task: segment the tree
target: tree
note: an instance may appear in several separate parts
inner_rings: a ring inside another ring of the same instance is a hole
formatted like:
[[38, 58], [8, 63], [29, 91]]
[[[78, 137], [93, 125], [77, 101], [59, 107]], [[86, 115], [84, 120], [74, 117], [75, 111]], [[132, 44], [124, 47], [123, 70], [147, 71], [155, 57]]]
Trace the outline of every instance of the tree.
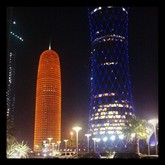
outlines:
[[27, 145], [26, 143], [25, 145], [23, 140], [22, 143], [15, 142], [7, 146], [7, 158], [28, 158], [28, 153], [30, 150], [30, 149]]
[[149, 128], [147, 126], [147, 121], [140, 119], [134, 116], [132, 116], [128, 122], [125, 129], [123, 131], [124, 136], [125, 134], [126, 139], [130, 141], [131, 140], [133, 140], [135, 143], [135, 151], [136, 153], [140, 153], [139, 148], [139, 140], [142, 139], [147, 140], [148, 137], [150, 132]]
[[7, 131], [6, 129], [7, 140], [6, 138], [7, 142], [6, 144], [7, 144], [6, 148], [7, 148], [6, 152], [7, 158], [26, 158], [28, 157], [28, 153], [30, 150], [30, 149], [27, 145], [26, 143], [25, 145], [23, 140], [22, 143], [18, 143], [15, 137], [14, 138], [14, 133], [13, 122], [12, 124], [11, 119], [8, 118], [7, 121]]

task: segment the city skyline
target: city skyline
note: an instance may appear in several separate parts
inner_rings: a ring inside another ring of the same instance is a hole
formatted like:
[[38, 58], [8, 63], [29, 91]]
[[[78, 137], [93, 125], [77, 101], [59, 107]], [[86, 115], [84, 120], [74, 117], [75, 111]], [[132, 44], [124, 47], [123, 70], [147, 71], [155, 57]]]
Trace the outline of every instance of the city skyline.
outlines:
[[[57, 51], [60, 56], [61, 61], [62, 91], [62, 136], [68, 138], [73, 126], [78, 124], [85, 128], [87, 125], [89, 109], [90, 89], [90, 65], [89, 61], [90, 55], [89, 24], [87, 15], [87, 11], [85, 7], [55, 7], [51, 8], [43, 7], [36, 8], [30, 7], [16, 7], [13, 12], [14, 17], [20, 29], [20, 32], [24, 39], [22, 46], [16, 58], [16, 134], [19, 140], [26, 140], [30, 146], [32, 146], [33, 140], [35, 97], [35, 85], [37, 69], [37, 64], [42, 51], [48, 48], [49, 39], [51, 36], [52, 49]], [[128, 46], [130, 62], [130, 70], [131, 82], [133, 90], [133, 99], [135, 106], [135, 114], [140, 117], [147, 119], [158, 117], [158, 9], [153, 7], [134, 7], [130, 9], [129, 18], [129, 41]], [[24, 125], [20, 124], [24, 121]], [[32, 66], [29, 69], [28, 66]]]

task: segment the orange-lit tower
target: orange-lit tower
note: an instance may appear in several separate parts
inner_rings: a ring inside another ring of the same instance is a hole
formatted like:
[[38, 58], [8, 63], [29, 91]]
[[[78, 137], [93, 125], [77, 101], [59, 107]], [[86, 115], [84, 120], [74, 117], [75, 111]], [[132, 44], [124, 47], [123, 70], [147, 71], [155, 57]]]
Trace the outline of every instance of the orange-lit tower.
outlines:
[[49, 50], [44, 51], [41, 55], [40, 58], [39, 62], [37, 79], [36, 94], [35, 116], [34, 137], [34, 151], [37, 151], [42, 149], [43, 141], [46, 140], [51, 137], [53, 142], [61, 141], [61, 77], [60, 62], [58, 54], [49, 47]]

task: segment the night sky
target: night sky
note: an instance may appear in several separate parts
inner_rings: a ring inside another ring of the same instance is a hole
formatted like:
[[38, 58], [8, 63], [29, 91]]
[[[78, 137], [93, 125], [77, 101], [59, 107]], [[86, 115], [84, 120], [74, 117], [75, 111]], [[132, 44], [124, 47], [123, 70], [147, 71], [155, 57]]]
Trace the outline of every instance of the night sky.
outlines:
[[[59, 55], [61, 67], [62, 93], [62, 140], [70, 137], [70, 132], [73, 126], [79, 125], [83, 128], [80, 135], [85, 133], [87, 125], [89, 108], [90, 94], [90, 36], [87, 11], [86, 7], [13, 7], [13, 15], [14, 19], [17, 23], [18, 34], [23, 37], [24, 42], [20, 42], [21, 46], [17, 53], [16, 62], [16, 102], [15, 123], [16, 137], [18, 141], [27, 141], [29, 146], [32, 147], [33, 143], [34, 120], [35, 106], [36, 82], [39, 59], [42, 52], [48, 49], [50, 38], [51, 40], [51, 48]], [[133, 98], [136, 115], [141, 118], [146, 120], [158, 117], [158, 7], [130, 7], [129, 16], [129, 55], [131, 80], [133, 91]]]

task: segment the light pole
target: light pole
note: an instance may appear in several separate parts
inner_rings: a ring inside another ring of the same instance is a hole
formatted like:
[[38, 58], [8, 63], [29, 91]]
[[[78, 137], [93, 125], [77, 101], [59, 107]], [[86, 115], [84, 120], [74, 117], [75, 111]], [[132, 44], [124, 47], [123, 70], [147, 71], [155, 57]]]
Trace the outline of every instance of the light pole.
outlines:
[[73, 132], [70, 132], [71, 138], [71, 142], [73, 138]]
[[61, 141], [57, 141], [58, 147], [58, 153], [60, 150], [60, 145]]
[[157, 144], [157, 137], [156, 130], [156, 126], [158, 122], [158, 120], [156, 119], [152, 119], [148, 121], [148, 122], [152, 124], [154, 132], [155, 140], [155, 149], [156, 155], [158, 155]]
[[147, 141], [148, 149], [148, 155], [150, 155], [150, 137], [152, 136], [149, 136], [146, 141]]
[[97, 138], [92, 138], [92, 139], [94, 143], [94, 153], [95, 151], [95, 143]]
[[91, 134], [85, 134], [85, 135], [87, 138], [87, 151], [89, 154], [89, 136], [90, 138]]
[[42, 149], [43, 152], [46, 152], [46, 140], [43, 140], [43, 144]]
[[66, 156], [67, 144], [68, 140], [66, 140], [68, 139], [64, 140], [65, 144], [65, 156]]
[[78, 155], [78, 132], [83, 128], [76, 126], [78, 127], [73, 127], [73, 130], [77, 131], [76, 132], [76, 147], [77, 157]]
[[55, 144], [55, 151], [57, 152], [58, 151], [57, 146], [59, 145]]
[[51, 147], [51, 140], [54, 139], [50, 137], [48, 138], [47, 138], [49, 142], [49, 152], [51, 149], [50, 150]]
[[71, 137], [70, 142], [71, 152], [73, 148], [73, 132], [70, 132]]
[[40, 150], [39, 149], [39, 145], [36, 144], [35, 147], [36, 151]]
[[47, 138], [49, 142], [50, 145], [51, 141], [51, 140], [54, 138], [48, 137], [50, 138]]
[[153, 132], [150, 128], [149, 130], [149, 134], [146, 140], [147, 141], [148, 149], [148, 155], [150, 155], [150, 140], [151, 136], [153, 133]]
[[52, 143], [52, 150], [54, 153], [55, 148], [54, 150], [55, 143]]

